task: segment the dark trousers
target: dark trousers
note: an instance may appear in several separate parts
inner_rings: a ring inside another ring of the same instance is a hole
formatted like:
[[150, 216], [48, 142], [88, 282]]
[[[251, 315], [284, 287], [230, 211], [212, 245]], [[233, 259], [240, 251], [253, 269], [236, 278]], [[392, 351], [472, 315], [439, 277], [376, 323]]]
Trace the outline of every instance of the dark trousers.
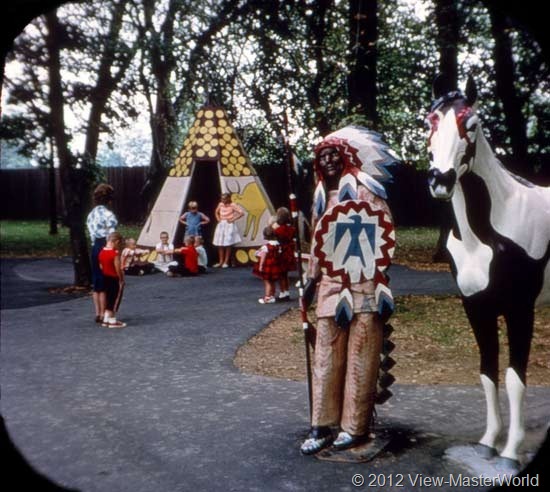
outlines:
[[104, 276], [104, 281], [106, 296], [106, 309], [114, 312], [118, 311], [120, 304], [122, 296], [123, 291], [120, 289], [119, 280], [117, 277]]

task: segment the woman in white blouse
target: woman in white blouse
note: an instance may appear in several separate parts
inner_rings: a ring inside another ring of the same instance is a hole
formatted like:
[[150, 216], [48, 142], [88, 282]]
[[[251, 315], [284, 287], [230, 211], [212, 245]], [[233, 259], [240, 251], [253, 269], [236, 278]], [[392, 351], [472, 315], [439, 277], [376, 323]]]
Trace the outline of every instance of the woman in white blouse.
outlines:
[[107, 236], [116, 229], [118, 223], [115, 214], [108, 207], [112, 206], [114, 191], [113, 187], [104, 183], [97, 186], [93, 193], [93, 197], [94, 207], [87, 217], [87, 226], [92, 245], [91, 259], [93, 292], [93, 299], [96, 317], [95, 318], [96, 323], [101, 323], [104, 315], [106, 299], [102, 272], [99, 266], [98, 257], [99, 253], [106, 243]]

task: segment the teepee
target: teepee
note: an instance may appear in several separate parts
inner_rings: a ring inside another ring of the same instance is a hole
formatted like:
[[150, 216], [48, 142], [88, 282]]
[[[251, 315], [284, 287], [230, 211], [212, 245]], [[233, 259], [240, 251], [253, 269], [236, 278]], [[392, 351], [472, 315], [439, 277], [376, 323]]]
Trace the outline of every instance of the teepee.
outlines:
[[[243, 209], [245, 215], [237, 222], [243, 241], [234, 247], [234, 256], [237, 263], [244, 265], [255, 260], [254, 252], [263, 242], [262, 232], [274, 212], [273, 206], [243, 147], [242, 143], [231, 124], [224, 109], [220, 106], [206, 105], [197, 112], [196, 118], [168, 175], [156, 201], [141, 231], [138, 241], [139, 246], [152, 248], [158, 242], [161, 231], [166, 231], [172, 241], [178, 230], [178, 220], [189, 200], [199, 201], [199, 209], [210, 217], [211, 221], [215, 224], [214, 208], [220, 199], [221, 193], [228, 192], [232, 194], [232, 201]], [[205, 235], [205, 241], [210, 244], [213, 227]]]

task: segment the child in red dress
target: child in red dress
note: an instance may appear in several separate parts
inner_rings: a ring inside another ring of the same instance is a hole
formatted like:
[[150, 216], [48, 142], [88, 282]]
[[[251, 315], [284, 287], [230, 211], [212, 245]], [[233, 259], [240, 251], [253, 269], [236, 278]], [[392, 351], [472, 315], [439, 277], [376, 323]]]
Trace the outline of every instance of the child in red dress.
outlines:
[[281, 274], [280, 265], [281, 248], [277, 239], [271, 226], [267, 226], [263, 232], [266, 243], [255, 253], [258, 258], [258, 262], [254, 266], [253, 273], [264, 281], [264, 296], [257, 301], [262, 304], [276, 303], [275, 294], [275, 282], [279, 279]]
[[106, 245], [100, 252], [98, 258], [100, 267], [104, 277], [104, 283], [106, 294], [106, 307], [102, 326], [112, 328], [124, 328], [126, 324], [116, 319], [116, 313], [119, 307], [121, 301], [124, 285], [124, 272], [121, 265], [120, 251], [122, 243], [122, 235], [117, 232], [113, 232], [108, 235]]
[[279, 279], [280, 291], [278, 301], [289, 301], [290, 299], [288, 271], [295, 271], [297, 268], [295, 253], [295, 236], [296, 230], [291, 221], [291, 216], [289, 210], [285, 207], [279, 207], [276, 212], [275, 222], [272, 225], [274, 233], [281, 246], [281, 254], [280, 267], [281, 273]]

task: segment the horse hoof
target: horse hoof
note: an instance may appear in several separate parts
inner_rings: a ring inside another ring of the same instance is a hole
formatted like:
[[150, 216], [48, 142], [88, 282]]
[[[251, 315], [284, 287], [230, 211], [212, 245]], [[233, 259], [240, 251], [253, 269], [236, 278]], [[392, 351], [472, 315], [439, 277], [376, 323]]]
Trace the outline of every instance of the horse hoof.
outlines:
[[521, 470], [521, 466], [519, 461], [517, 460], [501, 456], [496, 459], [496, 464], [498, 471], [507, 474], [511, 474], [515, 475]]
[[484, 444], [478, 443], [474, 445], [474, 448], [477, 455], [485, 459], [490, 459], [494, 457], [498, 454], [496, 449], [493, 447]]

